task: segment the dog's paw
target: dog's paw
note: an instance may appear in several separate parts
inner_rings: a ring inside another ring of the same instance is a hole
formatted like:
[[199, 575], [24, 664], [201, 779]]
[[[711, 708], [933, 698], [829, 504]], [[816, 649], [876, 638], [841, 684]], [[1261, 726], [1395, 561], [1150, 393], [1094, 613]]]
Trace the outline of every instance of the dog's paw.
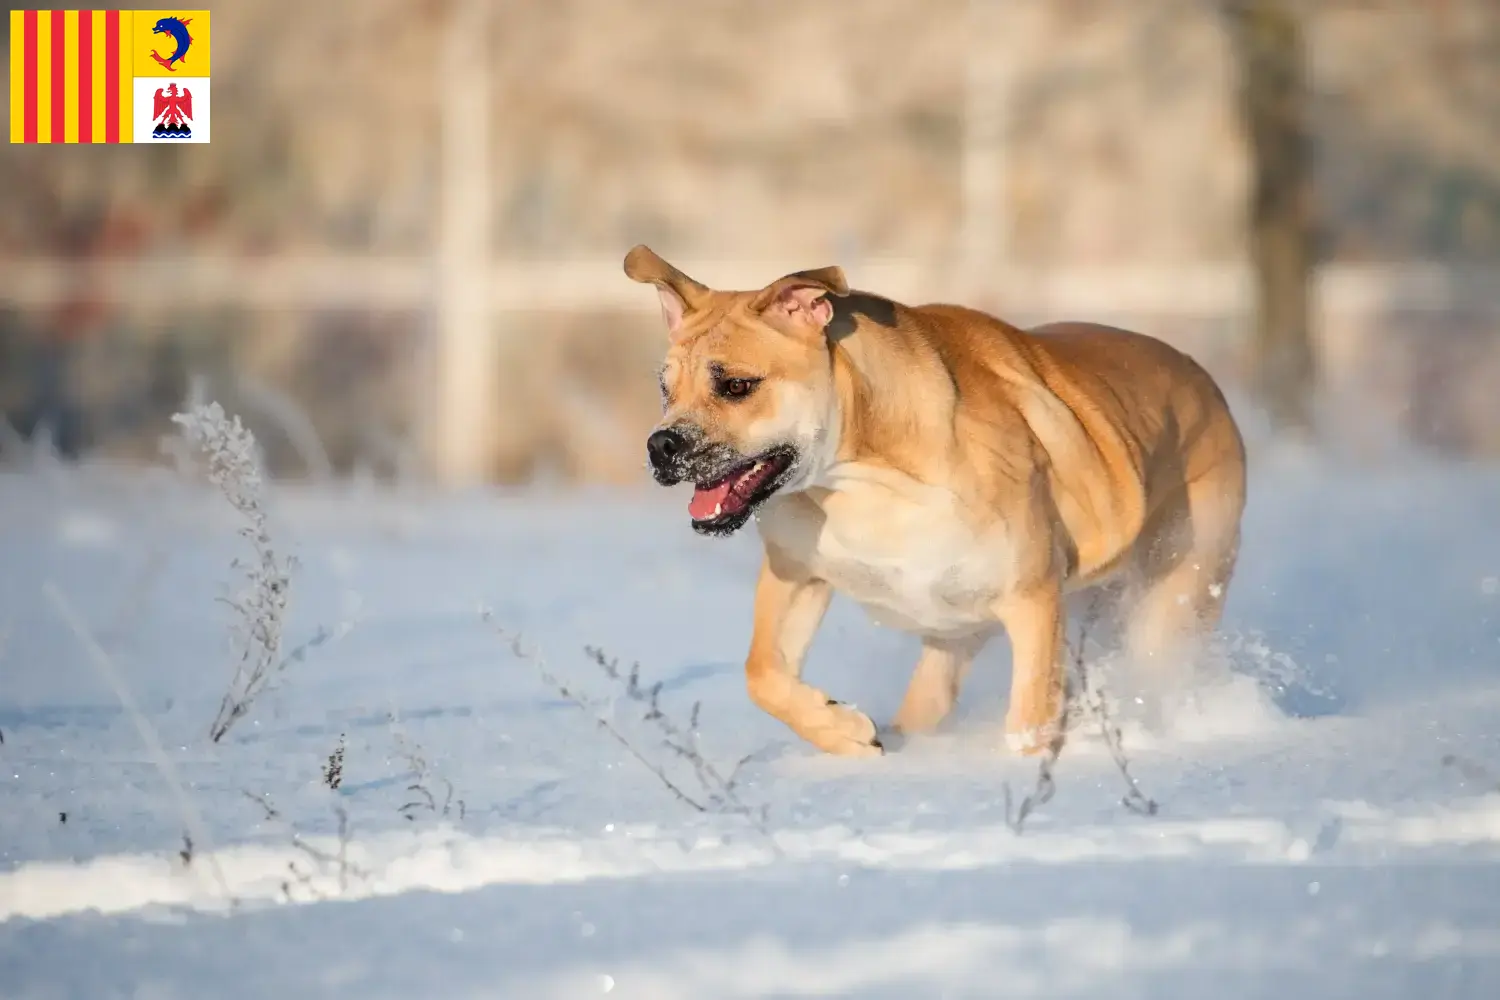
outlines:
[[829, 698], [824, 708], [824, 715], [807, 735], [808, 740], [829, 753], [845, 756], [879, 756], [885, 753], [883, 742], [879, 738], [876, 725], [870, 717], [855, 709]]
[[1039, 726], [1018, 727], [1006, 725], [1005, 740], [1008, 749], [1013, 753], [1023, 756], [1033, 756], [1049, 751], [1060, 738], [1061, 730], [1057, 722]]

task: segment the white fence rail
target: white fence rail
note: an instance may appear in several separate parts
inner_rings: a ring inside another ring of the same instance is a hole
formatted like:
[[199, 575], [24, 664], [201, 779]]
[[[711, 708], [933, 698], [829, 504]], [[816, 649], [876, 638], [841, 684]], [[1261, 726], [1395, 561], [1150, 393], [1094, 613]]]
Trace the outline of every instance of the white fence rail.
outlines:
[[[68, 302], [91, 301], [152, 315], [169, 302], [172, 311], [219, 308], [409, 312], [433, 323], [431, 390], [414, 401], [428, 468], [442, 483], [467, 484], [483, 479], [490, 443], [487, 430], [506, 415], [498, 360], [502, 338], [523, 328], [505, 320], [527, 314], [627, 311], [657, 312], [656, 295], [625, 277], [620, 259], [486, 263], [470, 261], [462, 268], [463, 310], [454, 316], [455, 274], [443, 274], [451, 255], [427, 258], [320, 256], [239, 258], [219, 256], [78, 261], [46, 259], [0, 261], [0, 306], [43, 310]], [[1243, 266], [1219, 265], [1028, 269], [996, 267], [987, 274], [955, 265], [910, 261], [870, 260], [842, 262], [853, 286], [908, 302], [947, 300], [977, 304], [1022, 322], [1074, 317], [1127, 324], [1145, 319], [1217, 319], [1247, 315], [1253, 301], [1250, 274]], [[1333, 265], [1320, 272], [1315, 297], [1323, 352], [1331, 369], [1358, 361], [1366, 319], [1417, 313], [1462, 315], [1500, 332], [1500, 268], [1460, 268], [1423, 264], [1390, 266]], [[790, 270], [826, 261], [673, 260], [684, 270], [715, 288], [756, 288]]]
[[[212, 307], [338, 309], [384, 311], [437, 309], [443, 290], [437, 259], [331, 256], [197, 257], [77, 261], [42, 259], [0, 261], [0, 303], [26, 308], [46, 307], [81, 297], [126, 308], [153, 308], [169, 297], [176, 309]], [[1250, 275], [1244, 267], [1229, 265], [1066, 267], [1040, 269], [997, 267], [987, 276], [968, 278], [959, 266], [896, 260], [841, 262], [853, 286], [905, 301], [980, 298], [1023, 312], [1062, 310], [1077, 316], [1108, 314], [1223, 315], [1246, 310], [1251, 304]], [[1500, 268], [1412, 265], [1329, 265], [1319, 274], [1317, 299], [1320, 312], [1340, 314], [1370, 310], [1419, 311], [1460, 309], [1500, 314]], [[485, 283], [488, 308], [496, 312], [573, 312], [595, 310], [657, 310], [656, 297], [624, 276], [619, 258], [497, 263], [469, 273]], [[717, 288], [756, 288], [790, 270], [832, 261], [673, 260], [686, 272]]]

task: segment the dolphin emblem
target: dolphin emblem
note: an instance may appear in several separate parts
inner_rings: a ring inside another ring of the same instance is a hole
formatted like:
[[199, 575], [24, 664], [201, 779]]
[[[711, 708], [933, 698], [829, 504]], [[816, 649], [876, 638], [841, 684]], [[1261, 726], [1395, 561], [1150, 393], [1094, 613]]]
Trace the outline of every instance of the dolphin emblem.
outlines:
[[175, 41], [176, 48], [171, 55], [165, 58], [156, 51], [151, 51], [151, 56], [169, 72], [175, 72], [175, 64], [183, 61], [193, 41], [186, 26], [191, 23], [191, 19], [184, 20], [176, 17], [163, 17], [158, 20], [152, 30], [152, 34], [167, 34]]

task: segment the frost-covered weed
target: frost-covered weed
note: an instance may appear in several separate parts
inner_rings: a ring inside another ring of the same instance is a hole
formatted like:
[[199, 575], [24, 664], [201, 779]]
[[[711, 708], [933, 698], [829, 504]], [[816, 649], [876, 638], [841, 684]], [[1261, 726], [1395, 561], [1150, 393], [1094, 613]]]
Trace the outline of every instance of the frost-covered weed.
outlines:
[[[284, 659], [281, 654], [291, 574], [296, 567], [295, 559], [277, 554], [268, 529], [261, 456], [254, 437], [237, 416], [228, 417], [217, 402], [196, 405], [171, 417], [207, 460], [206, 475], [245, 522], [238, 532], [250, 545], [249, 558], [237, 558], [231, 566], [243, 575], [238, 591], [224, 599], [235, 613], [231, 628], [235, 657], [235, 672], [210, 729], [211, 741], [218, 742], [270, 684], [274, 676], [305, 652], [306, 646]], [[330, 637], [322, 631], [309, 646]]]
[[1110, 711], [1108, 695], [1088, 667], [1085, 651], [1092, 626], [1097, 623], [1100, 613], [1100, 603], [1097, 595], [1082, 617], [1076, 645], [1071, 643], [1072, 659], [1065, 681], [1065, 698], [1063, 724], [1060, 732], [1040, 758], [1035, 788], [1013, 807], [1013, 795], [1008, 781], [1003, 786], [1006, 822], [1016, 834], [1022, 834], [1027, 819], [1035, 809], [1051, 800], [1056, 790], [1054, 771], [1068, 735], [1086, 720], [1094, 721], [1126, 786], [1126, 791], [1120, 801], [1123, 807], [1136, 815], [1155, 816], [1159, 809], [1158, 804], [1144, 794], [1131, 771], [1129, 759], [1124, 750], [1122, 734]]
[[[455, 809], [460, 820], [466, 818], [466, 802], [461, 798], [456, 798], [454, 787], [450, 781], [432, 768], [422, 747], [408, 739], [393, 707], [387, 714], [388, 727], [398, 753], [409, 769], [412, 779], [406, 790], [415, 797], [401, 806], [398, 812], [409, 821], [414, 821], [418, 810], [425, 809], [434, 815], [449, 818]], [[444, 792], [441, 803], [431, 788], [441, 782]]]
[[[265, 821], [283, 827], [291, 846], [306, 857], [307, 864], [299, 865], [295, 860], [287, 862], [288, 877], [282, 880], [280, 888], [287, 902], [299, 901], [294, 887], [303, 890], [303, 900], [325, 901], [348, 892], [351, 877], [367, 883], [372, 873], [350, 859], [351, 833], [347, 810], [339, 803], [332, 809], [337, 820], [337, 850], [333, 853], [307, 839], [273, 804], [269, 795], [257, 795], [244, 789], [241, 794], [260, 808]], [[328, 892], [330, 874], [336, 876], [337, 894]]]
[[[525, 647], [520, 635], [498, 624], [490, 610], [481, 608], [481, 619], [509, 644], [515, 657], [532, 664], [545, 684], [594, 718], [595, 723], [650, 773], [679, 801], [699, 813], [733, 814], [745, 818], [778, 854], [782, 851], [767, 827], [768, 806], [752, 807], [739, 796], [740, 771], [761, 753], [747, 754], [726, 771], [711, 763], [703, 754], [697, 739], [700, 705], [696, 702], [685, 725], [672, 720], [660, 705], [661, 683], [646, 688], [640, 684], [640, 664], [636, 662], [628, 672], [621, 669], [619, 662], [596, 647], [585, 646], [586, 655], [624, 696], [601, 707], [552, 671], [538, 650]], [[671, 773], [653, 747], [658, 746], [690, 766], [699, 791], [694, 791]], [[638, 720], [640, 726], [627, 728], [616, 723], [615, 710], [621, 703], [631, 703], [642, 712]], [[633, 731], [639, 727], [647, 731], [644, 737]]]

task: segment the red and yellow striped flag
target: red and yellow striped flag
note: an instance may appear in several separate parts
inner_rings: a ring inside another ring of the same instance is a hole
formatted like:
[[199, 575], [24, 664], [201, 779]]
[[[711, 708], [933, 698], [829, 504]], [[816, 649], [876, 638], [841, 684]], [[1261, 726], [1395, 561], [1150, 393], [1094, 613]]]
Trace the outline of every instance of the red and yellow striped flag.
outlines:
[[[184, 122], [195, 123], [196, 141], [207, 141], [209, 44], [207, 11], [140, 11], [14, 10], [10, 11], [10, 142], [15, 143], [126, 143], [152, 140], [152, 124], [162, 122], [163, 94], [179, 112], [170, 112], [166, 120], [175, 126], [163, 136], [180, 140], [191, 134]], [[194, 103], [179, 103], [179, 95], [189, 96]]]
[[11, 15], [11, 141], [29, 143], [132, 142], [133, 48], [130, 11], [12, 10]]

